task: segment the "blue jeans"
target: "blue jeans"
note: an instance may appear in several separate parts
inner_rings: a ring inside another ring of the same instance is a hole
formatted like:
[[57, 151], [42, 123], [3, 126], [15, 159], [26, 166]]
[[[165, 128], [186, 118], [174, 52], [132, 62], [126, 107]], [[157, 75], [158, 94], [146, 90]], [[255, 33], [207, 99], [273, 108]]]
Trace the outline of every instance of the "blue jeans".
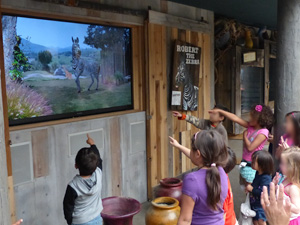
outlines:
[[92, 220], [86, 223], [82, 224], [71, 224], [74, 225], [102, 225], [102, 219], [100, 215], [99, 216]]

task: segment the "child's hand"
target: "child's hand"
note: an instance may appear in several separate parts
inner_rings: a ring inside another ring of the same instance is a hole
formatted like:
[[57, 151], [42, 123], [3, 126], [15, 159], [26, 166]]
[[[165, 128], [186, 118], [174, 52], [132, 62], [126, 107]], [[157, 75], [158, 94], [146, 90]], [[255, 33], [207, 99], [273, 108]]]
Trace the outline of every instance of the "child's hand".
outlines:
[[252, 192], [253, 188], [251, 184], [247, 184], [245, 189], [246, 189], [247, 194], [248, 192]]
[[278, 185], [280, 177], [280, 175], [277, 171], [275, 176], [276, 177], [274, 177], [272, 182], [276, 185]]
[[180, 117], [178, 118], [182, 117], [182, 114], [176, 111], [173, 111], [173, 116], [176, 117]]
[[169, 135], [170, 143], [173, 147], [178, 148], [181, 146], [178, 142], [177, 140], [170, 136]]
[[263, 192], [261, 195], [261, 204], [265, 212], [268, 221], [270, 225], [288, 225], [290, 221], [291, 213], [291, 204], [289, 200], [289, 197], [285, 202], [284, 195], [284, 186], [281, 184], [279, 187], [279, 193], [277, 199], [276, 196], [276, 190], [274, 183], [270, 183], [270, 194], [269, 196], [267, 187], [263, 187]]
[[14, 225], [20, 225], [23, 221], [23, 219], [20, 219], [20, 220], [13, 224]]
[[281, 137], [281, 143], [279, 145], [283, 150], [287, 150], [290, 146], [287, 144], [288, 140], [289, 139], [285, 139], [285, 141], [282, 135]]
[[91, 145], [95, 145], [95, 143], [93, 139], [88, 135], [90, 134], [87, 134], [87, 139], [86, 143], [90, 145], [91, 147]]

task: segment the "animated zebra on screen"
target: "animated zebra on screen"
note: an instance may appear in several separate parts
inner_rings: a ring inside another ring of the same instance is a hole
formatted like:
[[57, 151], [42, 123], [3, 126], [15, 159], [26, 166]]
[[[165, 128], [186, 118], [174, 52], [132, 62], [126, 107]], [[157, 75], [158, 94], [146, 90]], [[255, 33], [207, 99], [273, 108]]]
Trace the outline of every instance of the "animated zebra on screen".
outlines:
[[99, 86], [100, 66], [97, 62], [93, 61], [93, 62], [88, 61], [81, 58], [81, 52], [79, 44], [79, 39], [78, 37], [74, 40], [72, 36], [72, 43], [73, 41], [72, 48], [72, 67], [74, 71], [74, 74], [76, 78], [75, 82], [77, 86], [78, 92], [79, 94], [81, 91], [80, 82], [79, 78], [85, 70], [90, 76], [92, 81], [88, 88], [88, 92], [90, 89], [94, 82], [94, 78], [96, 78], [97, 84], [96, 90], [98, 90]]
[[188, 110], [192, 111], [196, 111], [198, 107], [198, 92], [199, 88], [193, 85], [190, 75], [188, 73], [187, 68], [185, 62], [182, 61], [179, 65], [177, 69], [177, 73], [175, 77], [176, 87], [179, 87], [180, 84], [183, 84], [183, 110], [187, 111]]

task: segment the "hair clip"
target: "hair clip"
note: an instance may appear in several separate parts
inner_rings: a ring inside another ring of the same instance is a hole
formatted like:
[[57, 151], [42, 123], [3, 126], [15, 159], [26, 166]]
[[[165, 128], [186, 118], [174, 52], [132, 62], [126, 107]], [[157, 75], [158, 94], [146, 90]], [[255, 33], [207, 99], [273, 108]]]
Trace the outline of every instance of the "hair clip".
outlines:
[[217, 164], [213, 163], [212, 162], [211, 167], [216, 167], [216, 165]]
[[199, 130], [196, 134], [195, 132], [195, 141], [197, 139], [197, 135], [201, 132]]
[[291, 115], [295, 118], [295, 114], [294, 111]]
[[263, 108], [263, 106], [261, 105], [256, 105], [255, 110], [258, 112], [262, 112]]

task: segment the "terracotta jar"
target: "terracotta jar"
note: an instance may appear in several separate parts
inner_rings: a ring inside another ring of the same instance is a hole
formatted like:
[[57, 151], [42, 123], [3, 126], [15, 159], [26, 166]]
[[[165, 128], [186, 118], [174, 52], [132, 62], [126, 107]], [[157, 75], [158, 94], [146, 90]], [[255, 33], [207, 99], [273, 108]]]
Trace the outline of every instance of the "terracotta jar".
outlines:
[[103, 210], [101, 214], [102, 217], [104, 222], [104, 225], [132, 225], [133, 216], [141, 211], [141, 204], [136, 200], [131, 198], [119, 197], [110, 197], [102, 200], [103, 204]]
[[253, 41], [251, 35], [251, 31], [249, 30], [248, 29], [245, 33], [245, 46], [248, 48], [252, 49], [253, 47]]
[[165, 178], [161, 180], [160, 179], [160, 184], [157, 188], [154, 193], [155, 198], [162, 197], [171, 197], [176, 199], [179, 201], [179, 205], [181, 203], [182, 189], [182, 180], [181, 180], [177, 178]]
[[179, 219], [180, 211], [179, 203], [176, 199], [169, 197], [160, 197], [152, 201], [152, 206], [147, 210], [146, 217], [146, 225], [177, 225], [178, 219]]

